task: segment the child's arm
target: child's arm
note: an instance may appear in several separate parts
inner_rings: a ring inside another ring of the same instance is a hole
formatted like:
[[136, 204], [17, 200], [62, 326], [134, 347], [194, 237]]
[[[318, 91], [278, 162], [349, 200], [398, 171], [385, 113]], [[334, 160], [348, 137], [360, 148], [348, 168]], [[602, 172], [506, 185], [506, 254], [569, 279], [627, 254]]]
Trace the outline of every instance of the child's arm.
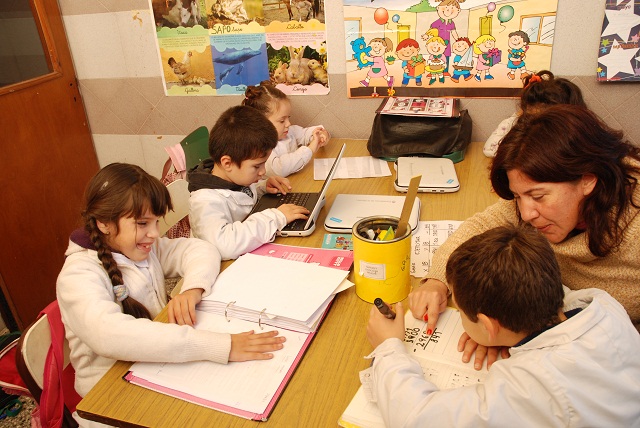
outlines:
[[[249, 252], [262, 245], [273, 240], [276, 232], [287, 224], [286, 216], [281, 212], [275, 209], [270, 209], [247, 216], [255, 202], [246, 195], [224, 190], [199, 190], [191, 193], [189, 217], [193, 236], [214, 244], [220, 253], [223, 260], [234, 259], [245, 253]], [[256, 193], [258, 188], [252, 187]]]
[[517, 120], [519, 114], [515, 113], [511, 116], [501, 121], [497, 128], [491, 134], [486, 141], [483, 148], [483, 153], [488, 157], [495, 157], [498, 147], [500, 143], [504, 137], [509, 131]]
[[237, 361], [262, 360], [273, 358], [273, 354], [268, 351], [276, 351], [283, 348], [286, 338], [282, 336], [277, 336], [278, 331], [272, 331], [261, 333], [256, 333], [252, 331], [231, 335], [231, 351], [229, 357], [229, 361]]

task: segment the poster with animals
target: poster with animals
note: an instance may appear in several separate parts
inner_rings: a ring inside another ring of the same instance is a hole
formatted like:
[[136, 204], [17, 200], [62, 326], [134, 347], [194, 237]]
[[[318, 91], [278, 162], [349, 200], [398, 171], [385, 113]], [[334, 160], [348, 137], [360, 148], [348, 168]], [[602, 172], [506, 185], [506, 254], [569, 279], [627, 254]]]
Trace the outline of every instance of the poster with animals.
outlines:
[[640, 0], [607, 0], [605, 6], [605, 15], [603, 23], [598, 54], [597, 81], [640, 81]]
[[325, 94], [329, 92], [327, 64], [326, 35], [323, 0], [150, 0], [156, 27], [156, 37], [162, 68], [163, 83], [166, 95], [185, 96], [242, 95], [247, 86], [270, 80], [287, 95]]
[[558, 0], [523, 0], [501, 1], [471, 0], [344, 0], [347, 82], [348, 97], [414, 96], [419, 97], [517, 97], [522, 87], [522, 79], [531, 74], [550, 67]]

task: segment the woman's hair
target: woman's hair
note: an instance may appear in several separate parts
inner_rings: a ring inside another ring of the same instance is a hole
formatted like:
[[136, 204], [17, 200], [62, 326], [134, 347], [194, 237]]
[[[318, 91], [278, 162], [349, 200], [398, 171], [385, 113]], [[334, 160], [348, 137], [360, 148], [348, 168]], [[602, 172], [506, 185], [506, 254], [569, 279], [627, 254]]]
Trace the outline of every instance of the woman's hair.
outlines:
[[492, 164], [490, 176], [493, 188], [502, 199], [512, 200], [514, 196], [509, 187], [507, 172], [516, 169], [536, 182], [574, 182], [587, 174], [592, 174], [598, 179], [594, 189], [584, 200], [580, 208], [580, 215], [585, 224], [590, 252], [599, 257], [605, 256], [620, 245], [626, 225], [625, 214], [632, 206], [638, 208], [639, 201], [634, 201], [633, 194], [637, 185], [640, 168], [629, 163], [628, 157], [640, 161], [640, 149], [624, 140], [622, 132], [611, 129], [599, 119], [597, 115], [583, 107], [572, 105], [552, 105], [537, 113], [524, 114], [502, 140]]
[[541, 70], [535, 74], [527, 76], [523, 81], [524, 87], [521, 94], [520, 103], [520, 109], [524, 112], [531, 108], [535, 108], [541, 105], [566, 104], [571, 104], [586, 107], [580, 88], [570, 81], [564, 78], [556, 78], [553, 73], [547, 70]]
[[459, 9], [460, 9], [460, 4], [458, 3], [462, 3], [466, 0], [443, 0], [436, 6], [443, 6], [452, 5]]
[[266, 116], [267, 116], [276, 111], [280, 102], [288, 99], [287, 95], [273, 85], [270, 80], [266, 80], [255, 86], [247, 86], [245, 93], [245, 97], [241, 104], [247, 106], [255, 108]]
[[532, 333], [559, 322], [558, 314], [562, 307], [564, 294], [561, 279], [560, 270], [553, 251], [545, 237], [529, 226], [518, 227], [510, 225], [494, 228], [473, 237], [459, 246], [449, 257], [446, 268], [446, 278], [451, 287], [456, 305], [473, 322], [477, 322], [480, 313], [499, 321], [502, 326], [519, 333]]
[[[157, 217], [164, 216], [169, 209], [173, 209], [167, 188], [156, 178], [146, 172], [138, 166], [124, 163], [113, 163], [101, 169], [90, 181], [85, 192], [85, 209], [81, 212], [85, 228], [102, 264], [109, 275], [114, 291], [121, 296], [128, 295], [128, 290], [120, 288], [124, 285], [122, 275], [108, 245], [106, 235], [99, 230], [97, 222], [115, 225], [115, 235], [119, 233], [118, 224], [119, 220], [124, 217], [140, 218], [149, 210]], [[138, 318], [151, 318], [149, 311], [139, 302], [129, 296], [122, 299], [123, 312]]]

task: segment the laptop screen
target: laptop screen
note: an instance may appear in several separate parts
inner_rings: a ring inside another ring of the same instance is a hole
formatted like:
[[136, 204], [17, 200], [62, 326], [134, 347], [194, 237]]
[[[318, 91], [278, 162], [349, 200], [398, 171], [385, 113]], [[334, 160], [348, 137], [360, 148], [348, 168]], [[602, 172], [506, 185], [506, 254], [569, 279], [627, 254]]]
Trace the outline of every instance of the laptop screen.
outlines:
[[323, 204], [322, 201], [325, 197], [328, 188], [334, 176], [347, 144], [343, 144], [343, 145], [330, 170], [325, 180], [320, 192], [318, 200], [313, 210], [310, 214], [306, 223], [304, 229], [308, 229], [311, 225], [311, 224], [317, 216], [318, 211], [322, 208]]

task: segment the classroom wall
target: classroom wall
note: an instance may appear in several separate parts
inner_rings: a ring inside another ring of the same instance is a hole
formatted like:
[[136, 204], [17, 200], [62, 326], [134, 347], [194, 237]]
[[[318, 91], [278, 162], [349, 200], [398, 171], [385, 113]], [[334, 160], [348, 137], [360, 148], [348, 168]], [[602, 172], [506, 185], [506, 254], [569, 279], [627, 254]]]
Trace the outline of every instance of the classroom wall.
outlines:
[[[152, 16], [148, 0], [59, 0], [72, 54], [100, 165], [118, 161], [138, 164], [154, 175], [159, 176], [167, 156], [161, 147], [179, 142], [187, 133], [202, 125], [211, 128], [219, 114], [227, 108], [240, 103], [242, 96], [198, 97], [168, 97], [164, 95]], [[604, 0], [559, 0], [551, 70], [556, 74], [570, 79], [583, 90], [587, 104], [611, 126], [625, 131], [628, 138], [635, 144], [640, 145], [640, 127], [637, 123], [637, 112], [640, 108], [640, 83], [597, 83], [595, 77], [599, 37], [604, 14]], [[293, 98], [292, 122], [302, 126], [323, 124], [334, 137], [368, 139], [375, 110], [381, 101], [374, 99], [347, 99], [346, 73], [342, 0], [325, 0], [325, 11], [328, 34], [327, 44], [329, 57], [330, 93], [324, 96], [297, 96]], [[501, 120], [513, 113], [517, 105], [515, 99], [462, 99], [463, 108], [468, 109], [473, 120], [473, 141], [484, 141]]]

